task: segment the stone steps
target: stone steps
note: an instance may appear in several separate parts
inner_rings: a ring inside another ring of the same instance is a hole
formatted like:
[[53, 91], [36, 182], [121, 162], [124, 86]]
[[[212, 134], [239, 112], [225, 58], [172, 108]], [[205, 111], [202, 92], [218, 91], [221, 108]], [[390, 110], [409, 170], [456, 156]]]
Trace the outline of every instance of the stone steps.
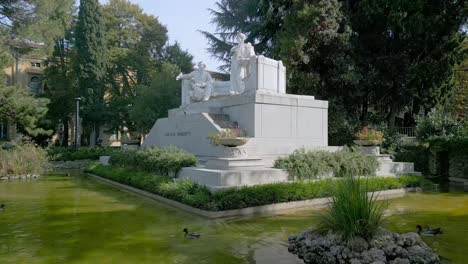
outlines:
[[383, 161], [385, 162], [380, 162], [380, 165], [378, 170], [376, 174], [379, 176], [394, 175], [413, 174], [415, 173], [414, 169], [414, 165], [413, 163], [405, 162], [395, 162]]
[[208, 114], [215, 124], [222, 128], [226, 129], [227, 128], [233, 128], [235, 127], [234, 122], [231, 121], [229, 115], [216, 113], [212, 113]]

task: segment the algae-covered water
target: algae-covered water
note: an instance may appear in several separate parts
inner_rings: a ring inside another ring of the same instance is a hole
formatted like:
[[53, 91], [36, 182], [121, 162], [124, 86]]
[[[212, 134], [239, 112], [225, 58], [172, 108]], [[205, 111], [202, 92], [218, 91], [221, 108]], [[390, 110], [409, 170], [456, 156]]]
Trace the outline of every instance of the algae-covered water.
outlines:
[[[7, 204], [7, 210], [0, 212], [0, 263], [185, 263], [302, 263], [287, 251], [287, 238], [290, 234], [299, 233], [314, 224], [314, 217], [318, 212], [312, 210], [293, 212], [279, 216], [223, 219], [219, 220], [210, 220], [180, 211], [160, 203], [95, 182], [84, 177], [49, 176], [34, 182], [0, 182], [0, 203]], [[425, 240], [444, 257], [449, 259], [454, 263], [467, 263], [466, 253], [468, 249], [468, 194], [461, 192], [453, 193], [423, 193], [415, 194], [389, 202], [391, 215], [386, 224], [391, 230], [401, 232], [415, 231], [416, 224], [436, 226], [444, 229], [447, 234]], [[181, 230], [185, 227], [204, 235], [200, 240], [186, 240]]]

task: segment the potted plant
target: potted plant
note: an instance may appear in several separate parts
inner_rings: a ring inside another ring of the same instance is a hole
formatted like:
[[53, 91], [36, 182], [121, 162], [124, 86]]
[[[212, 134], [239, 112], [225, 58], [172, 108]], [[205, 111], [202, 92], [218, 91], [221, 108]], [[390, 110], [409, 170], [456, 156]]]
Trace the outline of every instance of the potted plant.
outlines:
[[384, 135], [383, 132], [372, 129], [370, 129], [366, 127], [365, 126], [362, 130], [354, 135], [357, 139], [358, 140], [354, 140], [354, 143], [360, 146], [376, 146], [381, 145], [384, 139]]
[[248, 142], [249, 138], [246, 137], [246, 131], [242, 129], [238, 128], [228, 128], [226, 129], [225, 129], [219, 133], [210, 135], [209, 139], [213, 144], [228, 147], [236, 147], [244, 145]]

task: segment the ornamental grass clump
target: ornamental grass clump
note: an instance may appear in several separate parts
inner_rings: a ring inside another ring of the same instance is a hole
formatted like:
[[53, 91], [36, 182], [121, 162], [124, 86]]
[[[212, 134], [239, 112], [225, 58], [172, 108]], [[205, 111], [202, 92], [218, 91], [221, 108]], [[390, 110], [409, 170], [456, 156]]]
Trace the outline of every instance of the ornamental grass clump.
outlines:
[[377, 202], [377, 194], [368, 192], [371, 191], [369, 179], [360, 177], [345, 177], [335, 183], [332, 189], [332, 200], [329, 206], [324, 213], [319, 216], [318, 232], [323, 233], [327, 233], [330, 231], [341, 236], [343, 240], [349, 240], [355, 237], [361, 237], [365, 239], [369, 239], [373, 237], [381, 226], [384, 218], [383, 215], [384, 211], [387, 207], [387, 202]]
[[0, 149], [0, 177], [20, 176], [31, 175], [42, 175], [45, 171], [48, 163], [46, 150], [36, 147], [32, 144], [26, 143], [27, 144], [17, 145], [10, 149]]
[[276, 160], [274, 167], [286, 170], [288, 173], [291, 180], [312, 180], [331, 177], [356, 176], [367, 176], [374, 175], [379, 165], [377, 160], [375, 157], [367, 156], [361, 151], [359, 149], [349, 148], [344, 148], [344, 149], [336, 152], [320, 151], [306, 151], [302, 149], [296, 151], [288, 157]]

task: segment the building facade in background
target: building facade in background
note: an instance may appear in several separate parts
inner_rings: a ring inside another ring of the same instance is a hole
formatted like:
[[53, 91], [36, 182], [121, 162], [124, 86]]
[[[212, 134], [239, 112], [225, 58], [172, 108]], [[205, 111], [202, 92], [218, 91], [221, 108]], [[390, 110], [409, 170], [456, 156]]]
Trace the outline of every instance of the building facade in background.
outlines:
[[[0, 70], [2, 70], [6, 77], [6, 85], [11, 86], [26, 87], [33, 95], [38, 96], [44, 92], [45, 84], [44, 80], [45, 58], [43, 55], [39, 55], [43, 46], [38, 44], [34, 44], [24, 44], [18, 45], [18, 49], [26, 49], [31, 50], [25, 54], [17, 53], [13, 53], [13, 63], [8, 67]], [[16, 128], [15, 124], [8, 123], [0, 121], [0, 141], [7, 141], [16, 139]]]

